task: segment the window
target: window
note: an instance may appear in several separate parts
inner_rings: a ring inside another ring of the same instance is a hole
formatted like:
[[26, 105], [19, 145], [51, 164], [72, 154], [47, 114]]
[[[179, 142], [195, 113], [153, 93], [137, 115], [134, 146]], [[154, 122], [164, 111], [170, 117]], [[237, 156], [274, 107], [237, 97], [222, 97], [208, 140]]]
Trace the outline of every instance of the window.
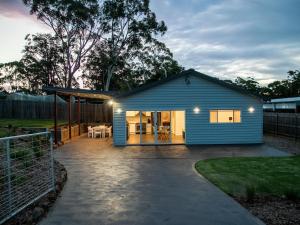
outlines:
[[240, 123], [241, 121], [241, 111], [239, 110], [210, 110], [210, 123]]

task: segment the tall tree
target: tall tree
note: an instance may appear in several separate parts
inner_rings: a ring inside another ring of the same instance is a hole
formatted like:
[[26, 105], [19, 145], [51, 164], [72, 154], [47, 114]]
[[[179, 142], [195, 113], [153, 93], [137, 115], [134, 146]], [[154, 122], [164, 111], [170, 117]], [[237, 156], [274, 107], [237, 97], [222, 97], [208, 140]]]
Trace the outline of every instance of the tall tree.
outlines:
[[74, 0], [23, 0], [26, 6], [29, 6], [32, 14], [36, 14], [38, 19], [39, 19], [51, 28], [56, 38], [60, 41], [59, 45], [61, 46], [60, 50], [62, 54], [63, 72], [67, 82], [67, 87], [72, 87], [72, 83], [75, 78], [75, 75], [81, 67], [81, 65], [84, 61], [86, 56], [105, 31], [105, 22], [101, 20], [101, 8], [97, 0], [80, 0], [82, 1]]
[[[48, 34], [38, 34], [34, 35], [27, 35], [25, 39], [26, 43], [21, 61], [2, 64], [2, 71], [5, 75], [3, 78], [7, 84], [10, 84], [10, 89], [14, 91], [18, 91], [20, 90], [32, 93], [40, 93], [42, 85], [47, 85], [65, 87], [67, 86], [67, 80], [63, 72], [64, 66], [60, 43], [55, 36]], [[73, 78], [73, 86], [79, 86], [74, 79]]]
[[[131, 52], [130, 57], [119, 57], [118, 64], [115, 64], [114, 75], [111, 80], [111, 89], [116, 90], [127, 90], [151, 81], [158, 80], [174, 74], [180, 73], [183, 69], [183, 67], [179, 66], [176, 60], [174, 60], [171, 52], [164, 44], [159, 42], [160, 43], [149, 43], [140, 49]], [[106, 72], [110, 65], [110, 58], [109, 53], [110, 51], [106, 43], [102, 42], [91, 53], [82, 77], [86, 86], [97, 89], [104, 90], [106, 81]]]
[[125, 58], [131, 58], [133, 53], [150, 43], [159, 43], [156, 39], [156, 35], [162, 35], [166, 32], [167, 28], [163, 21], [159, 22], [157, 21], [155, 13], [150, 10], [149, 5], [149, 0], [105, 0], [103, 6], [103, 13], [109, 32], [105, 38], [106, 45], [108, 48], [108, 67], [106, 73], [105, 85], [104, 89], [109, 90], [111, 81], [118, 64]]

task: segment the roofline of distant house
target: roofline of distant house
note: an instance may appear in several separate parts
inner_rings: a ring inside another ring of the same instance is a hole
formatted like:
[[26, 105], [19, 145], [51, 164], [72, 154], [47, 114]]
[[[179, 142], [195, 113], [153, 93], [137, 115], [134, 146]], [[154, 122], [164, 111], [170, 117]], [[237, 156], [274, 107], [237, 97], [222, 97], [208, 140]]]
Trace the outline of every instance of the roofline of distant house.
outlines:
[[231, 84], [217, 78], [209, 76], [205, 74], [198, 72], [193, 69], [189, 69], [177, 74], [169, 76], [168, 77], [161, 80], [146, 84], [134, 89], [131, 91], [118, 95], [117, 94], [117, 98], [122, 98], [130, 96], [144, 91], [150, 89], [168, 82], [179, 78], [184, 77], [188, 78], [188, 76], [194, 76], [214, 83], [219, 85], [249, 96], [259, 100], [262, 100], [260, 96], [254, 94], [234, 84]]

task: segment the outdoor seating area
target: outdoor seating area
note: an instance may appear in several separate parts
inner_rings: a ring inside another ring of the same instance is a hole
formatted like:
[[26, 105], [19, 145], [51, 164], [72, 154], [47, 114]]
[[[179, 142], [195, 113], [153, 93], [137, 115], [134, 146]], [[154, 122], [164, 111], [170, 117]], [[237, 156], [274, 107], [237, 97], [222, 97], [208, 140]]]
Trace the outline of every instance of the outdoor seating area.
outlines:
[[101, 126], [97, 126], [91, 127], [93, 126], [88, 126], [88, 137], [91, 138], [103, 138], [110, 137], [108, 138], [112, 137], [112, 126], [100, 125]]

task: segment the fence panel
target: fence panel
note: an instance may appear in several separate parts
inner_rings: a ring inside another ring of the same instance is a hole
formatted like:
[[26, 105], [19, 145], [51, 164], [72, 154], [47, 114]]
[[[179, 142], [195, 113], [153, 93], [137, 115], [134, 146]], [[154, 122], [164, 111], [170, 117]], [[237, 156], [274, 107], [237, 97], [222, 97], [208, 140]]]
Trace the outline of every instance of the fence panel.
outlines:
[[[28, 119], [53, 119], [54, 115], [54, 107], [52, 102], [35, 102], [31, 101], [9, 100], [0, 100], [0, 118]], [[106, 104], [99, 104], [81, 103], [80, 107], [81, 117], [81, 122], [97, 122], [112, 123], [112, 107]], [[68, 120], [68, 103], [57, 103], [57, 112], [58, 120]], [[78, 121], [78, 110], [77, 103], [71, 103], [71, 117], [72, 121]]]
[[282, 135], [297, 138], [299, 138], [300, 134], [300, 115], [296, 113], [280, 113], [268, 112], [264, 112], [264, 131], [265, 133], [269, 133], [277, 135]]
[[0, 138], [0, 158], [1, 162], [0, 167], [0, 224], [7, 220], [32, 203], [52, 190], [54, 190], [54, 169], [52, 149], [52, 142], [50, 133], [46, 132], [32, 134], [8, 137], [4, 138]]

